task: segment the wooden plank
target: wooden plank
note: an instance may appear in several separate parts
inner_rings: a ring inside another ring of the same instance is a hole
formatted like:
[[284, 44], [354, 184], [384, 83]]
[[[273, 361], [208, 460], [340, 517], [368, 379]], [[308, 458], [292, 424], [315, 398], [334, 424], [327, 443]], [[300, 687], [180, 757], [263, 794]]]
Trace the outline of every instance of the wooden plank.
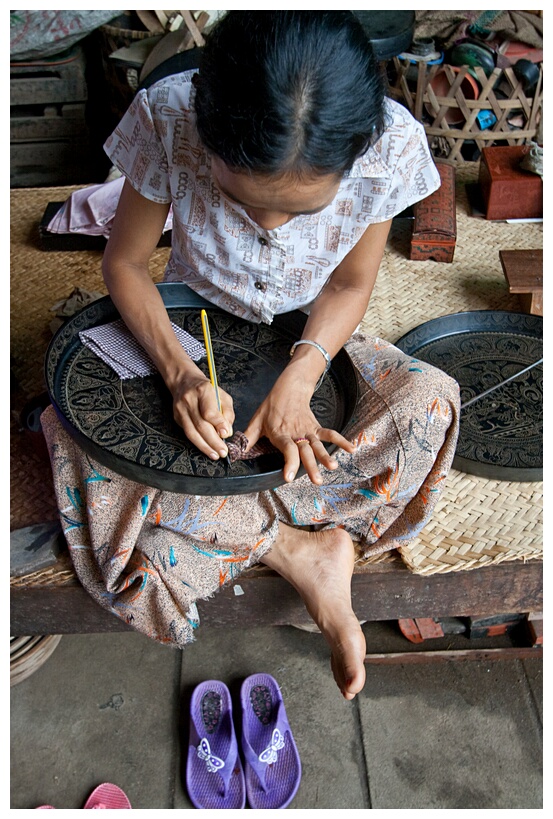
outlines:
[[27, 113], [25, 109], [12, 109], [10, 119], [10, 142], [35, 141], [42, 141], [52, 139], [81, 137], [88, 134], [88, 128], [85, 117], [86, 105], [81, 103], [56, 106], [34, 106], [34, 113]]
[[[527, 562], [513, 561], [463, 572], [450, 572], [427, 576], [415, 575], [401, 562], [374, 564], [356, 571], [352, 579], [352, 598], [354, 610], [360, 620], [373, 621], [398, 620], [402, 618], [433, 618], [538, 611], [542, 609], [542, 561], [535, 560]], [[128, 630], [126, 624], [96, 604], [76, 580], [64, 586], [11, 587], [11, 635], [86, 633]], [[224, 587], [210, 601], [199, 601], [198, 606], [202, 628], [225, 627], [250, 623], [262, 626], [311, 622], [299, 594], [281, 577], [267, 568], [242, 574], [234, 586]]]
[[84, 75], [77, 71], [73, 76], [68, 75], [64, 76], [54, 69], [37, 71], [37, 76], [13, 76], [13, 68], [10, 84], [10, 104], [19, 106], [26, 105], [72, 102], [84, 102], [89, 97]]
[[112, 614], [100, 607], [79, 584], [58, 588], [49, 587], [11, 590], [11, 603], [10, 632], [11, 636], [33, 635], [107, 633], [125, 631], [133, 631], [131, 627]]
[[501, 660], [526, 659], [540, 659], [544, 656], [541, 647], [519, 646], [494, 649], [478, 649], [431, 651], [420, 651], [371, 654], [366, 655], [364, 662], [368, 664], [388, 665], [409, 664], [445, 663], [454, 662], [480, 661], [485, 662]]

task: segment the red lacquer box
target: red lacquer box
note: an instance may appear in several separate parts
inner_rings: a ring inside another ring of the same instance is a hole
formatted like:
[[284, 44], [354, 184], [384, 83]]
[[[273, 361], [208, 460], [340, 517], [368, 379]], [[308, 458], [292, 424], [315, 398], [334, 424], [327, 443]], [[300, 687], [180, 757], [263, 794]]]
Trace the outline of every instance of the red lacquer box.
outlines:
[[479, 171], [479, 182], [484, 203], [486, 220], [494, 220], [538, 218], [543, 217], [543, 183], [540, 175], [520, 168], [520, 162], [532, 146], [526, 145], [517, 146], [499, 146], [483, 148]]
[[455, 170], [454, 166], [443, 163], [435, 163], [441, 178], [441, 185], [439, 189], [413, 206], [414, 218], [410, 256], [411, 260], [432, 260], [440, 262], [453, 262], [456, 240], [456, 225]]

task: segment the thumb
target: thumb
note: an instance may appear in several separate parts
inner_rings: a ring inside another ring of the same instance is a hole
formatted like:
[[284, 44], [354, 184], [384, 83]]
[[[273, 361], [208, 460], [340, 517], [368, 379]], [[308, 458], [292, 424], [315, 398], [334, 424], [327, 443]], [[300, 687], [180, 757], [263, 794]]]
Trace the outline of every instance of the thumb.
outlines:
[[261, 436], [262, 438], [262, 430], [259, 424], [252, 420], [248, 425], [246, 429], [243, 434], [248, 440], [248, 450], [252, 448], [258, 441]]

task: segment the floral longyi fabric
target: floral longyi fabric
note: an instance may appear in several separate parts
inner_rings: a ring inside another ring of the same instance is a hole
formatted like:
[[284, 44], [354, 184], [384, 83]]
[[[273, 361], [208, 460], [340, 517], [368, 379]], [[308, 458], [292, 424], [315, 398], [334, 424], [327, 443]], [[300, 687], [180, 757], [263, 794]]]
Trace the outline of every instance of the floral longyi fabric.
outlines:
[[133, 482], [91, 460], [68, 435], [50, 406], [40, 418], [50, 453], [60, 517], [74, 567], [83, 586], [99, 604], [150, 638], [181, 648], [194, 639], [198, 622], [196, 601], [209, 599], [220, 587], [235, 580], [245, 568], [252, 566], [271, 548], [278, 534], [279, 520], [294, 527], [344, 527], [368, 555], [391, 550], [412, 541], [428, 521], [443, 488], [454, 456], [458, 432], [459, 390], [457, 383], [439, 369], [409, 357], [387, 342], [356, 333], [346, 347], [358, 371], [360, 392], [356, 413], [344, 435], [357, 444], [353, 455], [337, 449], [338, 470], [322, 470], [325, 481], [318, 487], [305, 475], [272, 491], [224, 497], [194, 496], [167, 492]]

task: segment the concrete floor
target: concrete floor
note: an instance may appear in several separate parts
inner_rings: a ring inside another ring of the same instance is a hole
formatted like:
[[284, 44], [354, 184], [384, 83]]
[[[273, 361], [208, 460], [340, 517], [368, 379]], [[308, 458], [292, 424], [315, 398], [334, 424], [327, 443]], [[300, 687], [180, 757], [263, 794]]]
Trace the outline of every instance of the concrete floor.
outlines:
[[[303, 765], [303, 781], [290, 809], [542, 809], [542, 663], [540, 659], [479, 661], [386, 666], [367, 664], [367, 687], [351, 704], [342, 699], [330, 673], [327, 647], [321, 635], [287, 627], [200, 630], [196, 642], [182, 652], [159, 645], [137, 633], [64, 636], [51, 657], [33, 675], [11, 688], [11, 809], [26, 809], [47, 803], [61, 809], [81, 808], [92, 789], [105, 780], [123, 787], [135, 809], [192, 808], [184, 786], [188, 702], [194, 686], [206, 678], [226, 681], [238, 709], [240, 682], [251, 673], [262, 671], [272, 674], [279, 683]], [[412, 646], [392, 622], [365, 624], [369, 652], [491, 646], [459, 635]]]

